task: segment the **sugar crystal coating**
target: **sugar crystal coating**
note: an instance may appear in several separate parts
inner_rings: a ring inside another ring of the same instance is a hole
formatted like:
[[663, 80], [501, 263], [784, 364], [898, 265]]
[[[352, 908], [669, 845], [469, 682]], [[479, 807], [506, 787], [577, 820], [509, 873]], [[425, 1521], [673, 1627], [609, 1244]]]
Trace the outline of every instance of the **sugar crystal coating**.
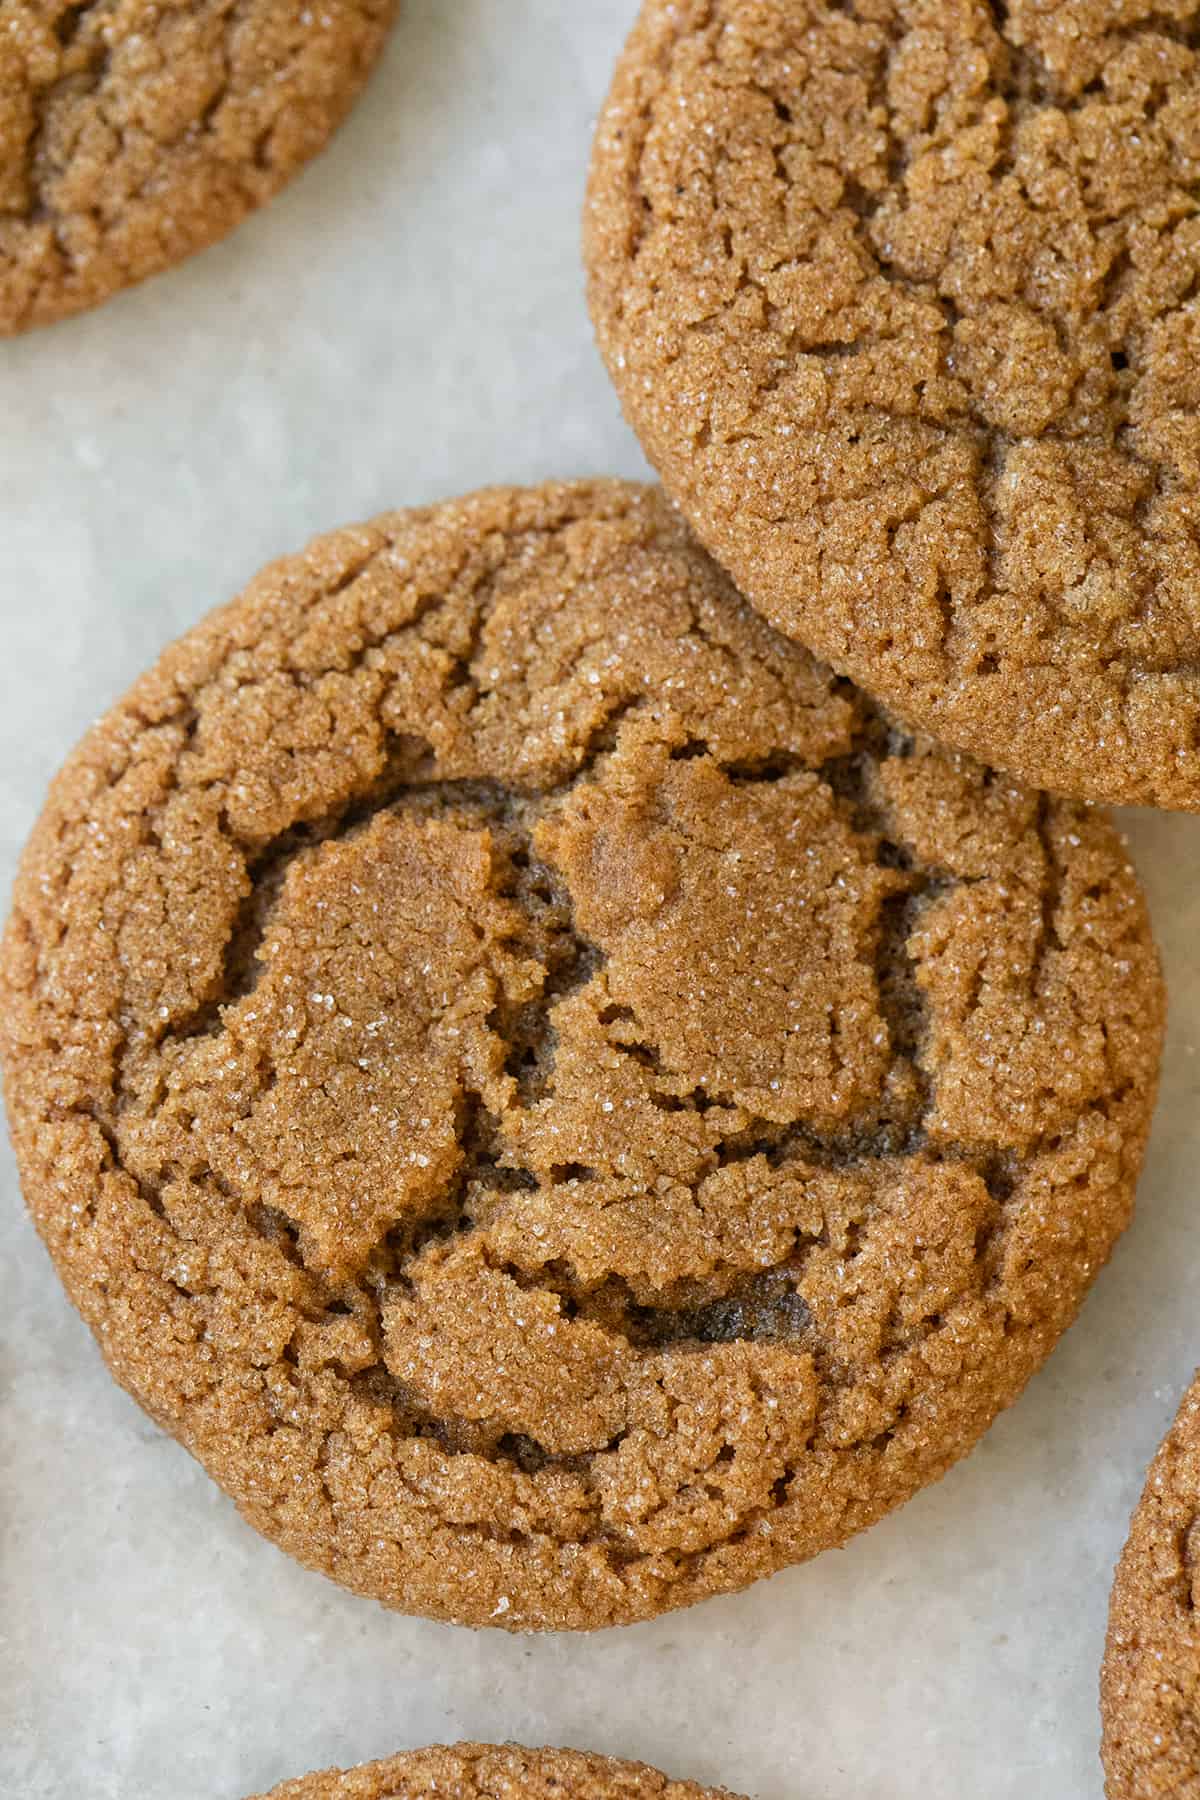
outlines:
[[117, 290], [161, 271], [226, 234], [323, 147], [351, 104], [381, 49], [394, 12], [392, 0], [127, 0], [0, 0], [0, 336], [58, 319], [103, 301]]
[[330, 1770], [285, 1782], [257, 1800], [437, 1800], [565, 1800], [690, 1800], [738, 1800], [724, 1790], [703, 1789], [693, 1783], [673, 1781], [647, 1766], [571, 1750], [545, 1749], [530, 1750], [513, 1745], [461, 1744], [410, 1752], [345, 1771]]
[[1200, 1795], [1200, 1634], [1196, 1625], [1200, 1591], [1196, 1549], [1200, 1543], [1200, 1377], [1186, 1393], [1175, 1422], [1150, 1467], [1114, 1580], [1101, 1688], [1106, 1794], [1113, 1800], [1194, 1800]]
[[1000, 9], [980, 0], [646, 0], [598, 126], [584, 238], [599, 345], [645, 449], [702, 539], [766, 616], [918, 725], [1030, 781], [1080, 797], [1200, 810], [1200, 64], [1200, 10], [1192, 0], [1018, 0]]
[[946, 1470], [1018, 1391], [1069, 1321], [1128, 1215], [1157, 1076], [1163, 1000], [1142, 898], [1120, 843], [1100, 815], [1035, 793], [905, 733], [745, 606], [657, 491], [597, 482], [491, 493], [318, 538], [180, 641], [87, 738], [58, 778], [24, 859], [0, 962], [0, 1054], [25, 1194], [62, 1276], [120, 1381], [199, 1457], [256, 1526], [305, 1562], [390, 1605], [478, 1625], [584, 1627], [633, 1620], [728, 1589], [843, 1540]]

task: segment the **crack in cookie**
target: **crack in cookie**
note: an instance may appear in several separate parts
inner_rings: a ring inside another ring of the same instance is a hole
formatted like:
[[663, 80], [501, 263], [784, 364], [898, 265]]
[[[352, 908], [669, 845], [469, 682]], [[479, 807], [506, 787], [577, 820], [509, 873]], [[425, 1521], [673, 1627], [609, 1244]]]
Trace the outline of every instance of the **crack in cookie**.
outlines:
[[147, 0], [0, 1], [0, 336], [67, 316], [168, 267], [223, 236], [274, 193], [322, 147], [348, 111], [385, 41], [394, 11], [393, 0], [329, 0], [313, 10], [289, 0], [183, 0], [166, 6]]
[[657, 491], [599, 483], [482, 495], [319, 539], [183, 639], [87, 739], [60, 777], [26, 855], [0, 965], [5, 1086], [28, 1201], [65, 1281], [121, 1381], [203, 1460], [257, 1526], [307, 1562], [394, 1605], [475, 1623], [579, 1627], [653, 1615], [836, 1544], [950, 1466], [1016, 1393], [1069, 1320], [1127, 1217], [1153, 1098], [1162, 998], [1143, 905], [1122, 849], [1101, 817], [1037, 795], [907, 733], [746, 608]]
[[891, 0], [873, 7], [831, 7], [826, 0], [645, 0], [598, 127], [585, 229], [591, 303], [601, 349], [643, 446], [702, 539], [770, 620], [895, 706], [905, 718], [1028, 779], [1087, 797], [1200, 809], [1200, 717], [1195, 393], [1200, 237], [1196, 198], [1200, 136], [1200, 12], [1186, 0], [1078, 0], [1048, 9], [1024, 0], [1002, 9], [978, 0]]
[[330, 1770], [286, 1782], [257, 1800], [429, 1800], [429, 1796], [442, 1793], [466, 1800], [560, 1800], [567, 1794], [574, 1800], [737, 1800], [723, 1790], [702, 1789], [690, 1782], [673, 1781], [646, 1766], [570, 1750], [526, 1749], [513, 1745], [456, 1744], [409, 1752], [345, 1772]]
[[1196, 1639], [1197, 1567], [1196, 1548], [1200, 1519], [1200, 1379], [1194, 1379], [1150, 1468], [1114, 1578], [1101, 1680], [1102, 1750], [1108, 1800], [1130, 1800], [1145, 1794], [1177, 1795], [1186, 1800], [1200, 1792], [1200, 1660]]

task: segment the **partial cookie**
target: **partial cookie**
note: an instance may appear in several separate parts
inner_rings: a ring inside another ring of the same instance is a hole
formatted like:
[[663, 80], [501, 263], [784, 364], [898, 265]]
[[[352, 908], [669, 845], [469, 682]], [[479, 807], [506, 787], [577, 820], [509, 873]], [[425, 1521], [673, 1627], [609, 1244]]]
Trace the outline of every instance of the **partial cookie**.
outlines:
[[0, 336], [63, 318], [175, 264], [226, 234], [323, 147], [357, 95], [386, 38], [396, 0], [146, 0], [0, 0]]
[[703, 1789], [691, 1783], [673, 1781], [644, 1765], [568, 1750], [463, 1744], [410, 1752], [343, 1772], [332, 1770], [289, 1781], [252, 1800], [436, 1800], [559, 1800], [738, 1800], [724, 1790]]
[[1139, 885], [1109, 824], [906, 736], [745, 606], [657, 491], [603, 483], [481, 495], [319, 538], [185, 637], [88, 736], [57, 781], [24, 858], [0, 965], [0, 1051], [26, 1197], [65, 1282], [121, 1382], [198, 1456], [256, 1526], [306, 1563], [392, 1606], [471, 1624], [584, 1628], [643, 1618], [727, 1590], [847, 1538], [946, 1470], [1015, 1395], [1066, 1326], [1128, 1217], [1151, 1110], [1163, 1020], [1160, 980]]
[[766, 616], [924, 728], [1038, 784], [1088, 798], [1200, 810], [1200, 212], [1200, 7], [1188, 0], [1015, 0], [1002, 8], [977, 0], [646, 0], [598, 126], [585, 231], [592, 311], [607, 364], [646, 451], [702, 538]]
[[1106, 1653], [1101, 1679], [1102, 1745], [1108, 1800], [1200, 1800], [1200, 1577], [1196, 1553], [1200, 1540], [1200, 1375], [1186, 1394], [1175, 1422], [1151, 1466], [1116, 1573], [1111, 1600]]

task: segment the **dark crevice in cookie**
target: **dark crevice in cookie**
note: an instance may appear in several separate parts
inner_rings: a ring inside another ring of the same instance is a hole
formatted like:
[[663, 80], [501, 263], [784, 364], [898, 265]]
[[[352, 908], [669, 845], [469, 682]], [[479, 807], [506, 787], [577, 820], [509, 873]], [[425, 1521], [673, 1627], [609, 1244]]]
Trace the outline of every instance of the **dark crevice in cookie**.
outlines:
[[390, 1284], [409, 1282], [412, 1263], [431, 1245], [448, 1241], [473, 1229], [472, 1204], [479, 1190], [495, 1193], [513, 1192], [536, 1185], [530, 1172], [501, 1165], [496, 1123], [480, 1094], [466, 1089], [457, 1097], [456, 1130], [462, 1157], [454, 1174], [433, 1206], [393, 1223], [372, 1253], [368, 1268], [368, 1282], [380, 1295]]
[[436, 780], [436, 755], [427, 738], [412, 732], [399, 732], [389, 728], [384, 732], [384, 759], [382, 769], [371, 790], [351, 805], [372, 808], [383, 806], [412, 786]]
[[[885, 1453], [893, 1441], [908, 1415], [908, 1406], [903, 1402], [899, 1405], [894, 1419], [884, 1430], [868, 1441], [867, 1447], [879, 1454]], [[931, 1328], [936, 1321], [930, 1321]]]
[[237, 909], [226, 942], [221, 969], [208, 994], [192, 1013], [164, 1028], [163, 1038], [175, 1040], [210, 1035], [221, 1030], [221, 1010], [252, 993], [261, 972], [260, 953], [291, 866], [301, 857], [330, 842], [350, 840], [384, 811], [396, 809], [431, 817], [458, 816], [472, 829], [502, 824], [511, 832], [527, 797], [496, 782], [473, 779], [439, 781], [428, 778], [432, 754], [423, 738], [391, 734], [387, 761], [376, 781], [342, 806], [310, 820], [297, 822], [258, 850], [247, 862], [247, 878], [252, 886]]
[[514, 1463], [523, 1473], [533, 1475], [555, 1464], [555, 1458], [533, 1438], [523, 1433], [506, 1432], [499, 1437], [495, 1446], [496, 1457]]
[[814, 771], [839, 801], [852, 828], [861, 835], [882, 839], [888, 836], [889, 821], [877, 783], [877, 769], [889, 759], [904, 760], [913, 753], [913, 737], [878, 707], [867, 702], [847, 681], [838, 682], [839, 691], [854, 702], [856, 715], [850, 750], [828, 758]]
[[1030, 982], [1035, 995], [1040, 987], [1047, 957], [1063, 948], [1057, 922], [1061, 901], [1061, 870], [1058, 853], [1051, 834], [1051, 800], [1044, 794], [1039, 797], [1036, 820], [1036, 829], [1044, 859], [1043, 879], [1040, 886], [1041, 902], [1041, 927]]
[[[246, 1207], [246, 1217], [256, 1234], [267, 1242], [273, 1244], [294, 1266], [305, 1267], [299, 1247], [299, 1231], [285, 1213], [276, 1208], [261, 1202], [255, 1202]], [[331, 1311], [336, 1303], [331, 1298], [326, 1309]]]
[[781, 1343], [797, 1341], [811, 1326], [809, 1309], [795, 1288], [793, 1275], [785, 1269], [773, 1269], [746, 1277], [727, 1293], [705, 1303], [671, 1308], [635, 1305], [631, 1308], [625, 1336], [640, 1347], [653, 1348], [690, 1343], [709, 1344], [751, 1341]]
[[[371, 788], [333, 814], [296, 826], [266, 847], [251, 865], [253, 886], [229, 936], [219, 991], [177, 1036], [220, 1029], [220, 1009], [253, 990], [260, 947], [291, 865], [324, 843], [362, 831], [386, 808], [492, 834], [496, 891], [512, 902], [523, 920], [517, 947], [546, 971], [538, 999], [514, 1005], [501, 997], [487, 1022], [505, 1045], [505, 1070], [517, 1084], [516, 1105], [529, 1107], [552, 1093], [555, 1051], [554, 1008], [596, 978], [604, 956], [575, 926], [572, 899], [559, 874], [533, 850], [533, 831], [548, 802], [591, 773], [591, 760], [550, 795], [523, 792], [493, 780], [433, 780], [430, 748], [417, 737], [394, 737], [383, 772]], [[817, 767], [788, 749], [720, 766], [734, 784], [776, 783], [807, 774], [825, 783], [846, 823], [868, 843], [877, 864], [903, 878], [901, 890], [882, 900], [875, 949], [878, 1002], [890, 1039], [891, 1069], [882, 1103], [831, 1132], [756, 1118], [724, 1138], [706, 1161], [706, 1170], [763, 1159], [768, 1169], [848, 1170], [920, 1152], [933, 1094], [920, 1060], [929, 1024], [908, 946], [921, 910], [950, 884], [935, 873], [913, 874], [911, 852], [892, 838], [874, 770], [881, 759], [910, 754], [912, 741], [878, 711], [858, 701], [852, 750]], [[589, 1287], [565, 1263], [505, 1271], [518, 1285], [559, 1295], [562, 1318], [598, 1325], [640, 1352], [685, 1351], [738, 1342], [793, 1345], [811, 1355], [831, 1396], [856, 1380], [823, 1339], [799, 1290], [807, 1257], [828, 1243], [801, 1235], [784, 1264], [750, 1274], [729, 1270], [651, 1297], [616, 1274]], [[457, 1128], [462, 1161], [432, 1208], [390, 1226], [364, 1271], [366, 1318], [376, 1343], [382, 1342], [382, 1307], [389, 1288], [411, 1286], [415, 1260], [472, 1231], [512, 1194], [541, 1185], [533, 1172], [505, 1164], [499, 1122], [480, 1093], [467, 1089], [460, 1097]], [[571, 1457], [553, 1454], [529, 1434], [423, 1407], [380, 1363], [344, 1377], [352, 1394], [388, 1410], [397, 1436], [427, 1439], [449, 1456], [474, 1455], [533, 1476], [550, 1469], [588, 1472], [594, 1457], [616, 1447], [620, 1438]], [[671, 1079], [631, 1008], [612, 1003], [598, 1014], [616, 1046], [662, 1082]], [[1013, 1178], [1002, 1158], [961, 1157], [984, 1177], [994, 1204], [976, 1246], [981, 1268], [992, 1260]], [[280, 1212], [261, 1206], [248, 1208], [249, 1225], [293, 1265], [304, 1267], [297, 1228]], [[682, 1095], [657, 1093], [664, 1111], [736, 1109], [732, 1097], [697, 1087]], [[903, 1354], [939, 1324], [935, 1315], [913, 1329], [891, 1319], [885, 1356]], [[593, 1181], [597, 1175], [584, 1163], [565, 1159], [547, 1173], [552, 1185]], [[610, 753], [628, 704], [615, 710], [589, 749], [590, 759]], [[361, 1310], [315, 1277], [324, 1318]], [[870, 1237], [870, 1207], [847, 1228], [847, 1263]], [[695, 738], [674, 753], [679, 757], [710, 755], [708, 742]], [[890, 1442], [893, 1426], [877, 1438], [877, 1448]]]
[[599, 948], [576, 930], [570, 893], [556, 870], [535, 856], [527, 833], [507, 851], [507, 876], [500, 888], [517, 902], [529, 923], [532, 952], [545, 970], [542, 988], [537, 999], [514, 1006], [501, 1002], [488, 1022], [506, 1044], [505, 1071], [516, 1080], [520, 1105], [529, 1106], [544, 1097], [551, 1085], [557, 1041], [553, 1020], [554, 1006], [588, 984], [605, 964]]
[[987, 1189], [989, 1204], [986, 1214], [976, 1230], [974, 1247], [975, 1261], [984, 1283], [990, 1285], [997, 1279], [1002, 1258], [1004, 1237], [1011, 1218], [1011, 1201], [1016, 1188], [1015, 1165], [1010, 1157], [996, 1153], [964, 1157], [963, 1161], [981, 1177]]
[[533, 1273], [505, 1264], [506, 1271], [519, 1286], [558, 1295], [564, 1320], [586, 1320], [643, 1351], [744, 1341], [790, 1342], [798, 1339], [811, 1325], [808, 1309], [794, 1287], [801, 1267], [802, 1248], [797, 1247], [795, 1264], [747, 1274], [730, 1270], [703, 1280], [682, 1282], [653, 1300], [620, 1275], [609, 1275], [601, 1283], [582, 1284], [568, 1263], [550, 1262]]
[[639, 693], [625, 696], [612, 706], [584, 743], [577, 771], [556, 789], [555, 793], [566, 793], [590, 777], [599, 758], [612, 753], [616, 747], [621, 727], [625, 720], [644, 708], [645, 696]]
[[[1165, 39], [1193, 51], [1200, 47], [1200, 20], [1194, 16], [1189, 19], [1173, 18], [1165, 9], [1152, 11], [1149, 18], [1118, 25], [1110, 34], [1111, 42], [1120, 46], [1148, 39]], [[1103, 73], [1081, 90], [1081, 95], [1103, 90]]]
[[552, 1453], [528, 1434], [511, 1432], [495, 1421], [471, 1419], [444, 1409], [435, 1413], [421, 1403], [405, 1384], [393, 1377], [382, 1362], [347, 1376], [347, 1384], [357, 1398], [385, 1410], [399, 1435], [430, 1441], [450, 1456], [471, 1455], [495, 1463], [508, 1463], [529, 1475], [545, 1469], [579, 1466], [581, 1458]]
[[74, 41], [81, 26], [94, 7], [94, 0], [75, 0], [75, 4], [67, 5], [53, 22], [52, 29], [56, 40], [63, 49], [69, 48]]
[[226, 944], [220, 971], [209, 995], [191, 1014], [173, 1024], [163, 1035], [175, 1041], [214, 1035], [222, 1029], [222, 1010], [253, 993], [261, 972], [259, 952], [290, 864], [317, 840], [300, 827], [275, 846], [253, 869], [250, 876], [253, 886], [237, 908]]
[[1200, 1521], [1194, 1516], [1178, 1529], [1178, 1554], [1181, 1579], [1179, 1586], [1179, 1602], [1184, 1614], [1191, 1616], [1196, 1610], [1197, 1573], [1200, 1561]]
[[755, 761], [723, 762], [719, 764], [722, 772], [735, 786], [768, 785], [777, 783], [792, 775], [811, 775], [815, 773], [806, 759], [794, 753], [778, 750]]
[[838, 1131], [820, 1131], [805, 1123], [782, 1125], [756, 1118], [750, 1126], [726, 1139], [715, 1153], [717, 1167], [726, 1168], [763, 1158], [767, 1168], [777, 1171], [783, 1169], [835, 1171], [846, 1170], [891, 1157], [910, 1154], [921, 1148], [921, 1127], [907, 1116], [891, 1119], [876, 1111]]
[[94, 1100], [83, 1100], [70, 1107], [52, 1107], [49, 1116], [58, 1120], [82, 1118], [88, 1120], [98, 1133], [104, 1149], [105, 1166], [107, 1170], [123, 1175], [134, 1187], [141, 1201], [153, 1215], [160, 1219], [166, 1219], [166, 1210], [157, 1184], [138, 1176], [123, 1156], [118, 1126]]
[[598, 1179], [596, 1170], [580, 1163], [564, 1163], [552, 1165], [548, 1172], [549, 1182], [555, 1186], [590, 1182]]
[[972, 1158], [994, 1204], [997, 1209], [1004, 1207], [1010, 1201], [1016, 1188], [1019, 1172], [1014, 1152], [1008, 1151], [998, 1151], [978, 1159]]
[[911, 885], [907, 891], [887, 897], [882, 904], [875, 957], [875, 974], [879, 1008], [888, 1030], [893, 1061], [891, 1072], [904, 1078], [892, 1085], [898, 1092], [900, 1115], [892, 1124], [907, 1131], [904, 1148], [915, 1148], [932, 1104], [932, 1080], [923, 1058], [928, 1036], [928, 1011], [909, 946], [919, 916], [948, 886], [928, 877]]

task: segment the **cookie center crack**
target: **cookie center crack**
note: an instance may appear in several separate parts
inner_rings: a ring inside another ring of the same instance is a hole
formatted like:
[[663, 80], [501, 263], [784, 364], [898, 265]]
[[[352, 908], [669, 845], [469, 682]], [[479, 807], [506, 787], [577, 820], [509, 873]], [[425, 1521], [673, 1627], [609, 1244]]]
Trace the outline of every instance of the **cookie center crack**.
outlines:
[[[659, 19], [636, 89], [619, 78], [621, 130], [597, 139], [592, 295], [606, 354], [646, 448], [709, 546], [771, 618], [955, 741], [1049, 781], [1058, 762], [1052, 727], [1023, 718], [1015, 750], [998, 735], [981, 692], [1036, 714], [1039, 671], [1054, 668], [1103, 741], [1105, 776], [1078, 771], [1080, 785], [1115, 798], [1130, 749], [1168, 792], [1196, 737], [1195, 549], [1189, 523], [1200, 473], [1193, 417], [1197, 334], [1195, 160], [1198, 16], [1166, 6], [1134, 18], [1094, 4], [947, 7], [922, 1], [875, 14], [829, 6], [770, 27], [730, 6]], [[1178, 710], [1169, 752], [1154, 721]]]
[[[900, 1227], [889, 1185], [905, 1179], [972, 1183], [970, 1251], [950, 1286], [990, 1256], [1004, 1172], [960, 1144], [927, 1155], [929, 1023], [909, 944], [927, 910], [955, 885], [917, 859], [880, 779], [914, 751], [883, 717], [862, 706], [849, 750], [821, 763], [784, 748], [718, 759], [705, 739], [659, 728], [633, 705], [591, 746], [588, 764], [543, 793], [480, 778], [430, 779], [425, 745], [399, 739], [384, 775], [339, 812], [284, 833], [259, 854], [225, 953], [218, 993], [163, 1041], [153, 1106], [122, 1121], [155, 1171], [165, 1218], [183, 1220], [189, 1182], [226, 1208], [253, 1193], [245, 1225], [303, 1286], [293, 1359], [303, 1370], [310, 1327], [359, 1399], [383, 1410], [397, 1441], [426, 1441], [442, 1455], [482, 1458], [527, 1479], [572, 1477], [601, 1508], [606, 1471], [670, 1423], [669, 1386], [710, 1355], [777, 1356], [822, 1374], [825, 1414], [854, 1383], [858, 1354], [848, 1343], [857, 1281]], [[910, 1297], [880, 1321], [876, 1353], [900, 1358], [938, 1324], [944, 1302]], [[939, 1212], [917, 1261], [958, 1257]], [[701, 1482], [715, 1507], [733, 1476]]]
[[[0, 972], [6, 1079], [36, 1218], [115, 1367], [232, 1491], [256, 1524], [367, 1592], [439, 1615], [561, 1625], [643, 1615], [846, 1537], [967, 1449], [1060, 1332], [1124, 1219], [1153, 1077], [1156, 987], [1137, 889], [1103, 823], [907, 735], [743, 608], [659, 495], [607, 489], [482, 497], [313, 545], [168, 658], [70, 764], [26, 860]], [[921, 519], [909, 506], [893, 531], [897, 556]]]

